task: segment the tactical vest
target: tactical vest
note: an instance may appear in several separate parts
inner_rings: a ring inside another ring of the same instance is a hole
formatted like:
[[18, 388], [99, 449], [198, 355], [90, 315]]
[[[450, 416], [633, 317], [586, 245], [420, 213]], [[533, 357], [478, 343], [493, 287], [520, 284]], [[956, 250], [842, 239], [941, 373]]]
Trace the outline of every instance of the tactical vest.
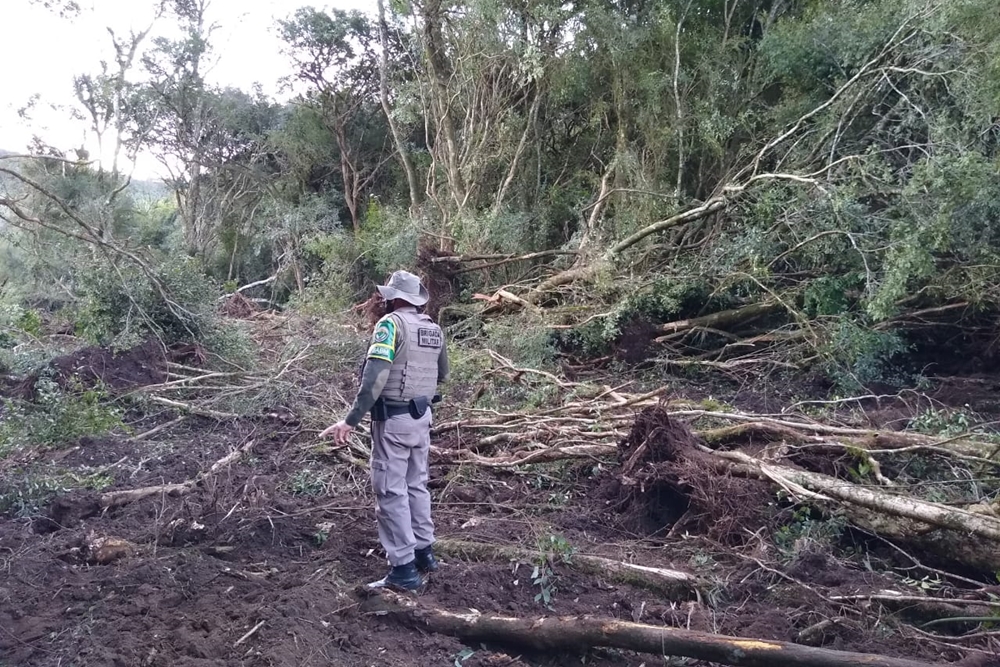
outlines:
[[412, 310], [400, 310], [390, 314], [397, 326], [397, 345], [396, 354], [390, 370], [388, 379], [381, 393], [381, 397], [388, 401], [404, 402], [417, 397], [431, 398], [436, 392], [438, 376], [438, 360], [444, 344], [444, 337], [441, 329], [430, 317]]

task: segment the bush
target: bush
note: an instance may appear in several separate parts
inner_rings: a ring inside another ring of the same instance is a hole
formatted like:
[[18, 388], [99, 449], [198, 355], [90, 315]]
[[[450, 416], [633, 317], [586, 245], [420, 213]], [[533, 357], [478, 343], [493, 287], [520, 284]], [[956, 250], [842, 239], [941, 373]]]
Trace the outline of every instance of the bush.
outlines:
[[319, 267], [307, 277], [307, 285], [303, 293], [293, 295], [288, 302], [291, 307], [309, 314], [334, 314], [345, 310], [368, 296], [366, 284], [370, 280], [371, 268], [353, 236], [344, 230], [331, 233], [318, 235], [307, 243], [304, 248], [306, 262]]
[[309, 240], [304, 247], [306, 263], [318, 267], [307, 279], [308, 285], [303, 294], [292, 296], [290, 306], [312, 314], [332, 314], [345, 310], [369, 297], [374, 284], [381, 284], [389, 274], [398, 269], [415, 270], [419, 229], [410, 219], [405, 211], [383, 207], [373, 200], [368, 207], [361, 230], [357, 235], [346, 229], [318, 234]]
[[6, 400], [3, 409], [3, 420], [0, 424], [0, 458], [14, 450], [31, 447], [41, 447], [45, 448], [69, 445], [82, 437], [104, 434], [115, 428], [122, 427], [122, 413], [118, 408], [106, 402], [107, 395], [101, 387], [85, 389], [80, 386], [71, 386], [69, 390], [63, 390], [51, 377], [41, 376], [36, 385], [37, 399], [32, 405], [11, 399]]
[[517, 365], [537, 369], [553, 368], [557, 351], [555, 345], [554, 337], [543, 321], [528, 315], [521, 315], [516, 317], [486, 322], [483, 327], [484, 339], [482, 345], [509, 359]]
[[39, 512], [41, 508], [49, 502], [52, 497], [69, 489], [88, 489], [99, 492], [114, 483], [113, 477], [106, 472], [96, 471], [81, 474], [77, 471], [73, 472], [60, 472], [45, 474], [24, 474], [18, 471], [10, 479], [0, 478], [0, 515], [7, 514], [19, 517], [28, 517]]
[[841, 390], [851, 392], [862, 390], [875, 382], [898, 387], [903, 386], [914, 379], [895, 363], [899, 355], [904, 355], [910, 350], [898, 334], [866, 327], [846, 318], [840, 318], [828, 333], [828, 340], [823, 351], [826, 361], [824, 372]]
[[368, 207], [361, 230], [357, 237], [358, 248], [360, 255], [366, 258], [374, 272], [373, 278], [380, 283], [395, 270], [404, 269], [412, 271], [416, 261], [419, 228], [404, 210], [393, 208], [384, 208], [373, 200]]
[[196, 261], [185, 257], [167, 259], [154, 267], [155, 281], [135, 265], [115, 265], [109, 262], [100, 262], [80, 275], [82, 303], [77, 321], [78, 333], [94, 343], [117, 350], [130, 349], [153, 334], [168, 346], [180, 343], [198, 343], [210, 352], [224, 358], [247, 358], [253, 350], [244, 335], [234, 326], [223, 323], [216, 315], [217, 298], [222, 293], [200, 270]]
[[605, 354], [609, 348], [621, 335], [624, 327], [636, 320], [645, 320], [651, 322], [663, 322], [679, 319], [693, 313], [708, 302], [710, 298], [708, 287], [702, 281], [666, 277], [654, 281], [644, 288], [627, 294], [606, 317], [599, 318], [568, 331], [559, 337], [559, 343], [567, 349], [575, 350], [587, 356], [599, 356]]

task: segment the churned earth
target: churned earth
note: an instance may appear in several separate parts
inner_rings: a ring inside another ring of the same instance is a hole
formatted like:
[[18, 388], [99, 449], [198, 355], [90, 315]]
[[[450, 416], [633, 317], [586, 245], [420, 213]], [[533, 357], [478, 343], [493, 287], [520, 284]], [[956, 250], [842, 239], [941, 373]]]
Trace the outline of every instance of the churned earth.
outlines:
[[[467, 645], [454, 638], [421, 632], [361, 611], [355, 589], [386, 569], [376, 535], [371, 494], [364, 468], [286, 420], [271, 419], [220, 421], [197, 416], [177, 422], [167, 413], [150, 417], [143, 429], [173, 422], [152, 437], [112, 436], [85, 439], [31, 460], [4, 462], [0, 482], [11, 488], [34, 476], [105, 480], [89, 490], [56, 490], [31, 507], [8, 508], [0, 520], [0, 664], [11, 667], [120, 666], [356, 666], [644, 665], [664, 664], [664, 658], [605, 648], [536, 655], [512, 646]], [[522, 548], [521, 555], [473, 561], [447, 555], [418, 599], [438, 608], [526, 617], [593, 615], [745, 637], [806, 642], [817, 646], [946, 662], [969, 656], [932, 641], [917, 641], [874, 607], [847, 606], [834, 598], [874, 593], [890, 585], [894, 554], [847, 530], [831, 544], [804, 538], [776, 553], [770, 536], [788, 514], [763, 483], [727, 478], [698, 463], [687, 429], [649, 410], [640, 414], [616, 461], [581, 460], [503, 470], [435, 463], [431, 475], [439, 537]], [[681, 570], [713, 583], [697, 593], [675, 596], [572, 567], [576, 553]], [[161, 361], [151, 354], [111, 357], [91, 350], [75, 355], [72, 370], [124, 389], [162, 381]], [[116, 491], [163, 487], [140, 497], [115, 496]], [[844, 555], [864, 547], [868, 565]], [[6, 388], [26, 395], [31, 380]]]

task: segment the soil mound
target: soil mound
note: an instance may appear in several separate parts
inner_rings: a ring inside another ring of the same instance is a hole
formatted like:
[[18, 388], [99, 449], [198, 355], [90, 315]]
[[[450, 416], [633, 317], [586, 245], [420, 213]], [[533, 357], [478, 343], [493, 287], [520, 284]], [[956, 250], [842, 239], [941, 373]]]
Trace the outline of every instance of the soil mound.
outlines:
[[88, 388], [102, 384], [112, 392], [120, 392], [167, 381], [166, 363], [167, 358], [157, 339], [150, 339], [145, 342], [126, 351], [117, 353], [111, 350], [96, 346], [87, 347], [67, 355], [55, 358], [45, 370], [30, 375], [23, 379], [12, 392], [17, 397], [30, 401], [37, 397], [37, 385], [42, 374], [51, 375], [60, 387], [69, 389], [76, 381]]

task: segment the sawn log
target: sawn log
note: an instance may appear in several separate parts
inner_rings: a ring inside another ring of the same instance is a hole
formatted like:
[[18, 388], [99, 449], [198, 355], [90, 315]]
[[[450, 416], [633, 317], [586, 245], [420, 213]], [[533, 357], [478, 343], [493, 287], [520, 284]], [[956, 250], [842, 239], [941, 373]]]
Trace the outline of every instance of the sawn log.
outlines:
[[591, 647], [611, 647], [662, 656], [682, 656], [728, 665], [754, 667], [931, 667], [934, 663], [900, 658], [811, 647], [786, 642], [717, 635], [688, 630], [585, 616], [575, 617], [518, 618], [473, 612], [457, 613], [422, 604], [414, 597], [383, 589], [362, 602], [361, 612], [392, 618], [399, 623], [421, 630], [457, 637], [467, 641], [495, 642], [538, 651], [579, 651]]

